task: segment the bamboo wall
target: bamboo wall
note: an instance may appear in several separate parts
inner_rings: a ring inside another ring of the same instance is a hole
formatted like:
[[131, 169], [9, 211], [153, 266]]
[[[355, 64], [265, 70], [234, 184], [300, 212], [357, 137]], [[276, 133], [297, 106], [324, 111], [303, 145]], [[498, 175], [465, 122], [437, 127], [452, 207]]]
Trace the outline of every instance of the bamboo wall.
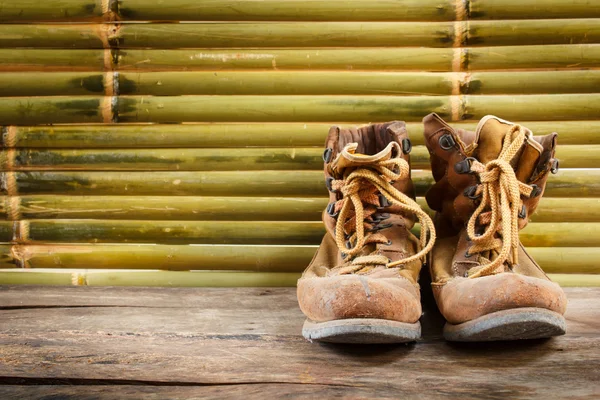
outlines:
[[539, 135], [559, 131], [560, 172], [550, 177], [546, 195], [522, 236], [522, 241], [549, 274], [564, 285], [600, 285], [600, 89], [600, 2], [592, 0], [334, 0], [325, 2], [320, 0], [174, 0], [159, 2], [148, 0], [22, 0], [3, 3], [0, 9], [0, 123], [1, 127], [0, 283], [103, 285], [251, 286], [292, 285], [311, 258], [323, 233], [319, 215], [327, 202], [321, 167], [322, 145], [330, 124], [350, 125], [399, 119], [407, 121], [414, 147], [412, 158], [419, 202], [432, 181], [420, 121], [424, 115], [434, 111], [459, 126], [474, 128], [477, 119], [490, 113], [525, 124]]

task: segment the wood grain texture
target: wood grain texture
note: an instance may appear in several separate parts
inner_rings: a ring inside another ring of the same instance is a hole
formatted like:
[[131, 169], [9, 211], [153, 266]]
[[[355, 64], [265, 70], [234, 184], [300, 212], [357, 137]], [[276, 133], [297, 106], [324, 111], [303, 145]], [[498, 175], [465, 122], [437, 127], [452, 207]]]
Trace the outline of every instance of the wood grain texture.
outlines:
[[[566, 336], [544, 341], [479, 344], [448, 344], [440, 338], [442, 321], [426, 291], [424, 295], [423, 339], [414, 345], [386, 346], [321, 345], [308, 343], [300, 335], [303, 317], [297, 305], [294, 289], [191, 289], [67, 288], [2, 287], [0, 291], [0, 314], [4, 323], [0, 328], [0, 379], [11, 386], [0, 386], [4, 398], [18, 394], [41, 398], [41, 389], [32, 384], [44, 384], [48, 394], [61, 394], [67, 398], [109, 397], [122, 388], [125, 398], [135, 396], [138, 385], [153, 385], [155, 399], [171, 389], [174, 398], [190, 396], [236, 397], [241, 393], [250, 398], [286, 395], [293, 398], [336, 395], [356, 398], [395, 397], [400, 393], [409, 398], [438, 397], [484, 398], [488, 399], [546, 397], [592, 398], [600, 391], [598, 316], [600, 289], [566, 289], [570, 301], [567, 316], [569, 331]], [[88, 386], [106, 384], [106, 392], [87, 391]]]

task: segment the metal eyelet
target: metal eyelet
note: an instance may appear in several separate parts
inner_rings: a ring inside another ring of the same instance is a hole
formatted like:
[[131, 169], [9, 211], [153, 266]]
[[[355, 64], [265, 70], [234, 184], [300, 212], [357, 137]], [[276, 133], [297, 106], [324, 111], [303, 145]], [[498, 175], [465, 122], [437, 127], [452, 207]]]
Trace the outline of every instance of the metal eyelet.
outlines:
[[538, 185], [534, 184], [531, 185], [532, 189], [531, 193], [529, 197], [532, 198], [536, 197], [540, 195], [542, 191], [540, 187]]
[[412, 148], [412, 144], [410, 140], [411, 139], [406, 138], [402, 140], [402, 150], [404, 154], [408, 154], [411, 152]]
[[327, 214], [331, 217], [336, 218], [339, 213], [340, 212], [335, 212], [335, 203], [333, 202], [334, 203], [329, 203], [326, 209]]
[[391, 205], [388, 200], [384, 195], [380, 194], [379, 195], [379, 202], [380, 206], [376, 208], [381, 209], [387, 207], [388, 207]]
[[480, 197], [480, 193], [478, 196], [476, 193], [477, 189], [477, 185], [467, 187], [463, 192], [463, 195], [468, 198], [474, 200]]
[[473, 254], [469, 254], [468, 250], [467, 250], [464, 255], [465, 258], [469, 258], [473, 256]]
[[388, 239], [387, 243], [386, 244], [387, 246], [391, 246], [392, 245], [392, 241]]
[[472, 172], [471, 171], [471, 163], [472, 161], [476, 161], [476, 159], [472, 157], [468, 157], [463, 160], [458, 162], [454, 165], [454, 169], [456, 173], [460, 174], [464, 174]]
[[332, 148], [328, 148], [324, 151], [323, 155], [323, 159], [325, 163], [329, 163], [331, 161], [331, 157], [333, 152], [333, 149]]
[[444, 150], [449, 150], [455, 147], [456, 143], [454, 139], [451, 134], [447, 133], [446, 133], [439, 138], [439, 143], [440, 147]]
[[526, 218], [527, 214], [527, 211], [525, 205], [522, 205], [521, 209], [518, 215], [518, 217], [522, 219]]
[[559, 170], [559, 160], [557, 159], [553, 159], [552, 161], [551, 168], [550, 170], [552, 174], [556, 174]]
[[345, 243], [346, 248], [348, 249], [352, 249], [353, 246], [350, 240], [347, 240]]
[[334, 192], [334, 190], [332, 188], [332, 183], [334, 179], [333, 177], [327, 177], [325, 181], [325, 184], [327, 188], [330, 192]]

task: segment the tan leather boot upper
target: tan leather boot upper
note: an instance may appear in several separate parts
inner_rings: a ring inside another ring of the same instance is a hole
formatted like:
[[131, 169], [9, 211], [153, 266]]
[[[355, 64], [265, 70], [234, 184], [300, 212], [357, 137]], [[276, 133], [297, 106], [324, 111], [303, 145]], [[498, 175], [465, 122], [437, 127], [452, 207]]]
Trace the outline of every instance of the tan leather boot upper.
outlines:
[[[313, 260], [298, 282], [298, 298], [300, 307], [307, 317], [316, 322], [353, 318], [376, 318], [415, 323], [421, 315], [420, 294], [417, 280], [425, 253], [431, 250], [434, 232], [426, 242], [428, 230], [433, 229], [433, 223], [414, 201], [414, 188], [410, 176], [409, 154], [411, 146], [404, 123], [396, 121], [384, 124], [371, 125], [356, 129], [343, 130], [333, 126], [329, 132], [324, 155], [326, 184], [330, 192], [330, 203], [322, 215], [326, 233]], [[415, 222], [415, 214], [424, 227], [421, 242], [410, 231]]]
[[433, 291], [440, 311], [451, 324], [462, 323], [496, 311], [522, 307], [540, 307], [563, 314], [566, 307], [566, 298], [561, 288], [547, 277], [538, 265], [526, 252], [518, 238], [518, 231], [526, 225], [529, 217], [535, 210], [544, 191], [549, 172], [558, 170], [558, 162], [554, 157], [557, 133], [535, 137], [528, 129], [493, 116], [486, 116], [480, 122], [475, 132], [452, 128], [435, 113], [424, 118], [426, 145], [430, 153], [432, 172], [436, 182], [425, 196], [430, 208], [437, 211], [435, 220], [438, 239], [430, 258]]

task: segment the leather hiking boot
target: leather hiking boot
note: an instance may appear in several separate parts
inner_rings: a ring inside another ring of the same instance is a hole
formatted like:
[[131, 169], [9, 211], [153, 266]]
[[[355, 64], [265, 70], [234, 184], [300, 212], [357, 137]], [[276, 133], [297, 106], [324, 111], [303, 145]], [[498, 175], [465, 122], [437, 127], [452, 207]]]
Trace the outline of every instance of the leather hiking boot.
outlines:
[[447, 321], [444, 331], [445, 339], [453, 341], [485, 341], [542, 338], [565, 334], [566, 328], [564, 314], [567, 302], [565, 294], [557, 283], [553, 283], [525, 250], [519, 240], [519, 231], [527, 224], [529, 216], [534, 212], [544, 191], [549, 172], [556, 173], [559, 163], [554, 157], [557, 133], [534, 137], [529, 129], [493, 116], [486, 116], [479, 123], [475, 132], [452, 128], [434, 113], [424, 118], [425, 142], [430, 154], [432, 172], [436, 182], [426, 194], [429, 207], [437, 212], [435, 220], [438, 239], [429, 259], [433, 293], [440, 311]]
[[[330, 202], [322, 216], [326, 232], [318, 251], [298, 282], [297, 292], [300, 308], [307, 317], [303, 330], [303, 336], [310, 341], [353, 343], [388, 343], [413, 341], [420, 337], [419, 319], [421, 315], [420, 292], [417, 279], [426, 254], [432, 249], [435, 238], [433, 222], [414, 200], [414, 188], [410, 175], [409, 155], [411, 144], [404, 123], [396, 121], [348, 130], [333, 126], [329, 132], [324, 153], [326, 185], [330, 193]], [[417, 218], [421, 225], [421, 240], [417, 239], [410, 231]]]

